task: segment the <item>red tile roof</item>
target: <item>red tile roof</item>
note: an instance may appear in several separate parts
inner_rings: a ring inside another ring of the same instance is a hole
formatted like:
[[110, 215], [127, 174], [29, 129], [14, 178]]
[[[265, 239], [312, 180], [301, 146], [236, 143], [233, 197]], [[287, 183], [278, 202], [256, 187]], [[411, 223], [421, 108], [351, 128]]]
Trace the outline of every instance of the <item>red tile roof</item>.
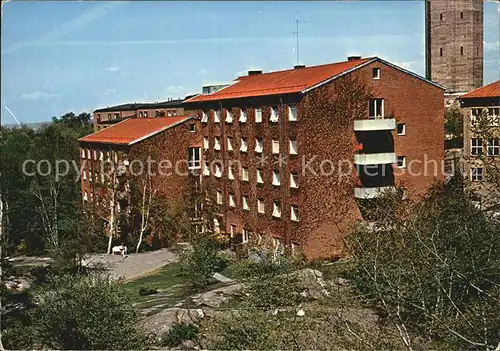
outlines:
[[306, 89], [311, 88], [329, 79], [363, 64], [376, 58], [364, 58], [362, 59], [342, 62], [281, 71], [238, 77], [233, 84], [211, 94], [199, 95], [187, 100], [187, 103], [239, 98], [246, 97], [252, 97], [281, 94], [298, 93]]
[[162, 131], [179, 124], [192, 118], [191, 116], [176, 116], [174, 117], [140, 118], [130, 118], [104, 129], [79, 139], [79, 141], [84, 142], [98, 143], [115, 144], [130, 145], [154, 135]]
[[461, 96], [460, 98], [480, 98], [499, 97], [500, 99], [500, 80], [497, 81], [482, 87], [474, 90], [468, 93]]

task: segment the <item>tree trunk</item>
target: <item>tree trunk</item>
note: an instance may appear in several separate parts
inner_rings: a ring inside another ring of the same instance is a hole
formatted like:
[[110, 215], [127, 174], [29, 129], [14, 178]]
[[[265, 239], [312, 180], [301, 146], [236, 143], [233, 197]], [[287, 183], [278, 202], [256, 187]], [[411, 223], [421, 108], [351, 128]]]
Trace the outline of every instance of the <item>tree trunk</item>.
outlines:
[[139, 238], [138, 243], [136, 247], [135, 253], [137, 254], [139, 250], [140, 246], [142, 243], [144, 230], [141, 227]]

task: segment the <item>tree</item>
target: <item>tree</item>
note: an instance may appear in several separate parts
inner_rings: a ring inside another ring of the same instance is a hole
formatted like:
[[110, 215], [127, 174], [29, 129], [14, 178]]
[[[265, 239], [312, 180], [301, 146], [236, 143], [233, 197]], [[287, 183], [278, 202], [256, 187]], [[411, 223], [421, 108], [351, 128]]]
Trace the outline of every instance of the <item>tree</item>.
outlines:
[[463, 143], [463, 132], [464, 124], [462, 112], [460, 110], [457, 106], [452, 106], [445, 109], [445, 113], [444, 120], [445, 118], [444, 126], [446, 139], [449, 147], [462, 147]]
[[48, 285], [39, 299], [39, 303], [31, 315], [32, 330], [36, 337], [34, 347], [41, 348], [84, 350], [97, 349], [142, 349], [147, 348], [147, 338], [136, 328], [137, 315], [124, 291], [119, 283], [101, 275], [91, 275], [83, 277], [65, 276], [56, 278], [52, 283]]
[[475, 207], [464, 192], [461, 180], [457, 178], [452, 180], [448, 186], [436, 185], [423, 200], [401, 200], [400, 196], [390, 195], [383, 199], [372, 215], [378, 225], [371, 229], [360, 227], [346, 240], [348, 248], [354, 259], [355, 268], [352, 274], [359, 291], [382, 309], [396, 327], [407, 348], [412, 350], [415, 335], [428, 335], [431, 341], [445, 343], [448, 347], [493, 349], [498, 347], [499, 316], [491, 313], [491, 306], [499, 303], [500, 271], [500, 260], [497, 253], [500, 249], [500, 229], [494, 221]]

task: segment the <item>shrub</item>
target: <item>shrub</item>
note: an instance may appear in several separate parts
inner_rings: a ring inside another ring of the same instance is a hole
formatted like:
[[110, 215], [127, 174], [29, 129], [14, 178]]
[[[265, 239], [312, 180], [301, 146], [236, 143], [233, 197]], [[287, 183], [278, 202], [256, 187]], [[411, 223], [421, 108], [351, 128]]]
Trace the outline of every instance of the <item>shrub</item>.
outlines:
[[189, 323], [174, 323], [171, 328], [166, 334], [162, 341], [162, 346], [175, 347], [179, 346], [183, 341], [196, 339], [199, 331], [198, 327], [193, 324]]

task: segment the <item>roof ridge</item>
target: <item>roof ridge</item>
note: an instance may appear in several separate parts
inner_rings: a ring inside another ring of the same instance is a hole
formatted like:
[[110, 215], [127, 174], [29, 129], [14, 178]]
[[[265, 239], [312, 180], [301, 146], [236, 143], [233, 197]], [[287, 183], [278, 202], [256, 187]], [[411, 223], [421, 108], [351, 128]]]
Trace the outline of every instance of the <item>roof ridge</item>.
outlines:
[[500, 80], [497, 80], [478, 88], [472, 90], [461, 96], [461, 98], [467, 98], [467, 95], [472, 94], [476, 92], [489, 87], [493, 85], [498, 84], [500, 83]]

